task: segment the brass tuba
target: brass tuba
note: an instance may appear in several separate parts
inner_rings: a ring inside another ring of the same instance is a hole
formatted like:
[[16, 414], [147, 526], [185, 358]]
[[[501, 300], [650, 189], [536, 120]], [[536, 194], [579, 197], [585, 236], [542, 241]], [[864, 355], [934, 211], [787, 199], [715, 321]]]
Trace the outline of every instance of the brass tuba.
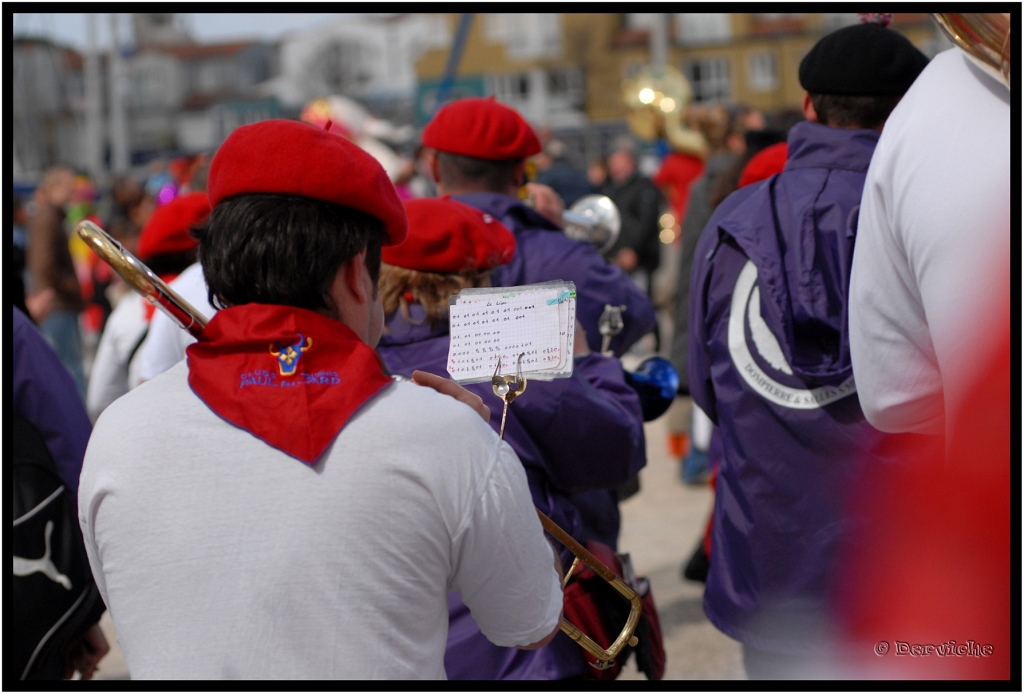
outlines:
[[1011, 25], [1009, 13], [933, 13], [933, 17], [940, 28], [947, 37], [985, 71], [999, 79], [1009, 88], [1011, 68], [1010, 59], [1011, 46], [1010, 41]]
[[670, 142], [674, 151], [703, 158], [708, 155], [708, 145], [703, 135], [686, 127], [684, 120], [693, 98], [693, 92], [690, 83], [680, 71], [669, 65], [643, 67], [636, 76], [623, 82], [622, 89], [623, 101], [628, 108], [627, 123], [633, 133], [644, 140], [655, 140], [663, 136]]

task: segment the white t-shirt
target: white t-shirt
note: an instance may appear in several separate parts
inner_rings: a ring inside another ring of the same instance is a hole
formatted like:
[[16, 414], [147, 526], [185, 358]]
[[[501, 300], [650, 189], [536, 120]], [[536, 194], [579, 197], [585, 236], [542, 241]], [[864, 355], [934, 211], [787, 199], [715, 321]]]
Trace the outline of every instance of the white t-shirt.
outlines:
[[[196, 341], [189, 332], [183, 329], [162, 311], [158, 311], [154, 316], [147, 336], [140, 350], [141, 354], [139, 376], [142, 381], [151, 380], [184, 359], [187, 347]], [[199, 263], [195, 263], [182, 272], [169, 286], [208, 319], [212, 318], [217, 310], [209, 303], [203, 269]]]
[[141, 359], [140, 342], [146, 334], [147, 324], [145, 312], [149, 302], [132, 292], [123, 297], [109, 317], [103, 331], [90, 374], [86, 401], [88, 414], [93, 421], [111, 403], [139, 384], [139, 367]]
[[975, 376], [976, 368], [986, 363], [991, 322], [1005, 297], [1010, 259], [1010, 112], [1008, 88], [970, 62], [957, 48], [938, 54], [919, 76], [886, 123], [870, 165], [863, 194], [850, 283], [849, 322], [852, 363], [861, 405], [869, 422], [882, 431], [944, 434], [946, 420]]
[[113, 403], [99, 418], [88, 446], [80, 481], [80, 520], [93, 573], [111, 615], [132, 678], [443, 678], [448, 619], [447, 591], [459, 591], [487, 638], [502, 646], [526, 645], [544, 638], [556, 628], [563, 602], [553, 557], [532, 504], [524, 469], [514, 453], [470, 407], [413, 383], [394, 383], [359, 409], [313, 469], [221, 419], [190, 391], [184, 362]]

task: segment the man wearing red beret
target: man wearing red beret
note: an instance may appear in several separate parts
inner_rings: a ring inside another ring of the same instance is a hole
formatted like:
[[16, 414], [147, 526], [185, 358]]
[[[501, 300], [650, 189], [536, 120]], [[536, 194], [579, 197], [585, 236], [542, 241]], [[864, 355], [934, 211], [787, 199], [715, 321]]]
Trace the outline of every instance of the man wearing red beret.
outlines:
[[[528, 392], [509, 407], [504, 437], [517, 453], [525, 469], [534, 504], [580, 541], [595, 539], [615, 548], [619, 526], [617, 513], [609, 513], [599, 528], [586, 528], [570, 496], [579, 492], [613, 490], [640, 471], [646, 462], [642, 412], [637, 394], [625, 381], [620, 363], [615, 359], [592, 353], [577, 329], [572, 377], [549, 381], [531, 380]], [[449, 352], [448, 297], [466, 288], [489, 286], [492, 272], [512, 258], [517, 243], [512, 233], [492, 216], [448, 198], [406, 200], [410, 231], [405, 243], [384, 249], [381, 288], [387, 326], [380, 342], [380, 354], [391, 372], [408, 377], [418, 370], [445, 375]], [[582, 649], [561, 633], [547, 647], [534, 651], [498, 647], [487, 640], [459, 592], [449, 593], [449, 628], [445, 668], [450, 679], [557, 679], [578, 676], [586, 666]], [[494, 399], [490, 382], [465, 386], [483, 398]], [[502, 410], [495, 406], [489, 424], [498, 432], [502, 424]], [[573, 557], [567, 553], [566, 568]]]
[[517, 195], [524, 176], [525, 159], [541, 151], [541, 145], [532, 128], [515, 110], [492, 99], [463, 98], [443, 107], [425, 128], [422, 137], [424, 146], [438, 150], [432, 169], [440, 194], [450, 194], [456, 200], [491, 214], [516, 235], [517, 249], [511, 261], [493, 272], [492, 281], [495, 286], [514, 286], [552, 280], [573, 281], [578, 289], [577, 315], [586, 331], [586, 339], [592, 350], [600, 351], [602, 337], [598, 328], [598, 321], [606, 305], [626, 306], [623, 330], [610, 342], [613, 352], [619, 356], [655, 325], [654, 311], [648, 299], [621, 270], [607, 262], [589, 245], [567, 239], [556, 224], [519, 200]]
[[[86, 401], [89, 416], [94, 421], [108, 405], [141, 382], [139, 376], [140, 348], [146, 337], [155, 307], [141, 296], [125, 296], [113, 311], [104, 328], [90, 375]], [[170, 282], [196, 260], [198, 242], [190, 233], [191, 228], [203, 222], [210, 212], [210, 206], [205, 193], [192, 193], [180, 196], [156, 209], [147, 222], [140, 235], [137, 248], [137, 256], [165, 282]]]
[[502, 646], [541, 647], [559, 630], [562, 595], [550, 545], [545, 541], [520, 461], [485, 423], [490, 413], [479, 398], [446, 379], [418, 373], [414, 384], [390, 379], [373, 349], [382, 333], [383, 310], [377, 288], [381, 250], [406, 238], [406, 214], [383, 169], [372, 157], [345, 139], [302, 122], [273, 120], [236, 128], [211, 162], [208, 191], [213, 212], [198, 233], [201, 265], [217, 312], [181, 363], [118, 400], [99, 417], [87, 451], [80, 483], [80, 520], [94, 576], [109, 608], [132, 678], [443, 678], [448, 589], [460, 590], [486, 636]]

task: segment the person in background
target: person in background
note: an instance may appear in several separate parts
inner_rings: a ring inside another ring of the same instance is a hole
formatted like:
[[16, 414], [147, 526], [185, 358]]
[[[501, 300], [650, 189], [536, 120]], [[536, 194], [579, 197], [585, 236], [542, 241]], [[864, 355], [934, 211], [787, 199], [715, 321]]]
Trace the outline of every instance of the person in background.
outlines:
[[587, 179], [593, 190], [600, 190], [608, 183], [608, 168], [606, 159], [596, 159], [590, 162], [587, 169]]
[[[14, 581], [41, 580], [43, 586], [58, 591], [60, 601], [66, 599], [72, 606], [54, 611], [50, 605], [38, 604], [26, 614], [24, 604], [9, 607], [9, 644], [7, 655], [33, 674], [33, 679], [66, 680], [77, 670], [83, 679], [90, 679], [109, 647], [98, 622], [105, 608], [86, 569], [72, 582], [61, 571], [78, 574], [77, 567], [63, 564], [65, 546], [77, 543], [77, 553], [83, 557], [82, 539], [74, 520], [80, 474], [91, 427], [76, 386], [54, 351], [24, 313], [14, 307], [12, 338], [13, 383], [12, 396], [13, 417], [5, 422], [10, 427], [8, 443], [15, 452], [6, 473], [14, 477], [16, 501], [43, 495], [33, 486], [43, 479], [30, 457], [37, 454], [47, 458], [44, 468], [55, 472], [64, 490], [58, 502], [64, 504], [71, 523], [56, 529], [57, 551], [51, 550], [52, 521], [48, 521], [44, 543], [46, 551], [24, 557], [15, 556], [15, 566], [20, 562], [29, 564], [30, 570], [15, 571]], [[31, 517], [38, 513], [49, 514], [52, 495], [15, 520], [15, 533], [31, 529]], [[45, 660], [36, 660], [49, 643], [58, 643], [69, 640], [68, 648]], [[48, 593], [37, 584], [27, 590], [8, 593], [18, 598], [28, 595], [37, 600]], [[29, 633], [44, 635], [38, 643], [24, 640]], [[20, 679], [26, 675], [17, 671], [12, 677]], [[33, 475], [23, 475], [26, 468], [33, 470]]]
[[25, 285], [24, 278], [26, 263], [26, 251], [27, 233], [25, 226], [28, 216], [23, 204], [21, 196], [16, 194], [14, 198], [14, 204], [12, 226], [12, 233], [11, 262], [8, 266], [13, 305], [24, 313], [29, 314], [25, 299]]
[[51, 301], [34, 310], [33, 317], [42, 333], [53, 347], [79, 388], [80, 397], [84, 398], [86, 388], [83, 364], [79, 316], [84, 306], [81, 291], [69, 248], [69, 238], [64, 224], [66, 209], [74, 191], [75, 175], [71, 170], [63, 167], [53, 167], [45, 173], [35, 193], [35, 210], [29, 222], [27, 260], [32, 282], [31, 294], [53, 297]]
[[542, 152], [535, 156], [538, 171], [534, 178], [535, 183], [546, 185], [553, 189], [562, 199], [565, 206], [569, 207], [581, 197], [595, 192], [585, 173], [573, 167], [566, 158], [567, 149], [565, 143], [556, 139], [549, 139], [545, 144]]
[[[140, 349], [156, 309], [147, 299], [132, 294], [125, 297], [113, 312], [103, 332], [90, 376], [86, 403], [90, 418], [94, 421], [107, 406], [140, 383], [139, 372]], [[140, 234], [137, 255], [159, 278], [169, 283], [198, 258], [197, 241], [191, 234], [191, 229], [204, 221], [211, 211], [204, 192], [182, 194], [170, 202], [157, 208]]]
[[[581, 543], [593, 539], [616, 547], [619, 515], [604, 513], [592, 523], [578, 512], [569, 495], [588, 490], [611, 490], [637, 473], [646, 462], [642, 415], [637, 394], [626, 384], [619, 361], [590, 352], [578, 321], [572, 377], [550, 381], [530, 380], [528, 391], [509, 406], [504, 437], [522, 461], [535, 505]], [[465, 288], [489, 286], [490, 271], [511, 259], [515, 248], [515, 236], [493, 217], [448, 198], [405, 201], [410, 234], [404, 243], [384, 249], [380, 283], [386, 323], [378, 351], [390, 372], [409, 379], [417, 369], [445, 377], [449, 351], [448, 297]], [[444, 666], [450, 679], [558, 679], [580, 675], [585, 666], [580, 648], [561, 633], [549, 646], [532, 652], [495, 646], [486, 639], [458, 593], [449, 593], [449, 633]], [[487, 402], [496, 402], [489, 382], [464, 386]], [[500, 405], [492, 407], [490, 425], [499, 432], [503, 418]], [[567, 569], [572, 555], [563, 556]]]
[[534, 184], [537, 204], [533, 209], [518, 198], [524, 180], [525, 160], [541, 151], [541, 145], [532, 128], [518, 112], [491, 99], [469, 98], [455, 101], [443, 107], [423, 131], [423, 144], [436, 151], [431, 168], [440, 192], [487, 213], [499, 220], [517, 237], [516, 251], [511, 261], [492, 272], [494, 286], [515, 286], [553, 280], [573, 281], [577, 292], [577, 316], [584, 328], [591, 351], [600, 351], [602, 339], [598, 322], [607, 305], [626, 306], [623, 316], [624, 328], [610, 343], [613, 354], [620, 355], [655, 326], [654, 310], [649, 300], [620, 269], [610, 264], [590, 245], [568, 239], [560, 229], [557, 212], [542, 213], [549, 206], [539, 194], [544, 193], [559, 200], [548, 187]]
[[659, 220], [664, 202], [660, 192], [651, 180], [639, 173], [631, 141], [629, 145], [622, 143], [608, 158], [609, 180], [602, 190], [618, 207], [621, 219], [621, 231], [617, 241], [608, 254], [612, 261], [636, 279], [644, 291], [651, 297], [653, 291], [652, 278], [660, 263], [661, 249]]
[[689, 385], [694, 401], [718, 425], [724, 450], [717, 477], [709, 572], [704, 597], [705, 614], [717, 628], [743, 644], [744, 666], [751, 680], [819, 676], [832, 617], [828, 606], [842, 540], [855, 519], [848, 518], [843, 507], [846, 493], [867, 467], [894, 462], [883, 435], [866, 421], [859, 405], [850, 358], [846, 318], [848, 281], [856, 230], [856, 214], [869, 164], [885, 120], [928, 61], [901, 33], [868, 23], [842, 28], [820, 39], [799, 65], [806, 121], [793, 126], [788, 139], [789, 158], [782, 174], [735, 191], [716, 209], [696, 246], [690, 290]]

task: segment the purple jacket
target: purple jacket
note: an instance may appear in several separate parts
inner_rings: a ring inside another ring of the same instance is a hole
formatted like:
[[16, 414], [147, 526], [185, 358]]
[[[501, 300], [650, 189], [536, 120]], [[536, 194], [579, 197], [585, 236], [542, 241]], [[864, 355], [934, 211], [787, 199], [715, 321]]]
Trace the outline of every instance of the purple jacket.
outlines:
[[[504, 437], [522, 460], [535, 505], [575, 538], [581, 536], [580, 517], [567, 495], [588, 490], [614, 488], [636, 474], [646, 463], [642, 415], [637, 394], [625, 382], [619, 361], [593, 354], [575, 360], [573, 377], [548, 381], [531, 380], [526, 391], [510, 405]], [[581, 674], [585, 665], [578, 647], [560, 632], [549, 646], [533, 652], [495, 646], [484, 637], [457, 593], [449, 594], [450, 622], [445, 666], [449, 679], [557, 679]], [[432, 326], [422, 322], [426, 314], [417, 304], [409, 307], [414, 324], [408, 323], [398, 311], [390, 319], [377, 349], [390, 373], [408, 377], [417, 369], [445, 376], [449, 344], [447, 320]], [[502, 407], [488, 382], [465, 386], [481, 397], [491, 410], [491, 425], [497, 432], [500, 428]]]
[[577, 316], [587, 333], [587, 341], [592, 351], [599, 352], [603, 338], [598, 329], [598, 321], [606, 304], [623, 305], [627, 307], [623, 314], [624, 329], [611, 343], [612, 350], [618, 357], [655, 326], [655, 311], [648, 298], [620, 268], [609, 263], [590, 244], [570, 240], [551, 222], [513, 197], [494, 193], [471, 193], [452, 196], [456, 200], [490, 214], [501, 221], [516, 237], [517, 247], [511, 262], [493, 270], [491, 281], [494, 286], [515, 286], [554, 280], [571, 281], [575, 283], [577, 294]]
[[41, 434], [54, 461], [59, 476], [77, 505], [77, 495], [82, 463], [92, 427], [76, 385], [54, 351], [32, 323], [21, 311], [15, 308], [13, 312], [13, 411], [29, 421]]
[[737, 191], [720, 205], [704, 230], [695, 253], [690, 298], [689, 384], [694, 401], [720, 426], [724, 451], [717, 482], [710, 568], [703, 606], [710, 620], [727, 635], [761, 650], [805, 654], [819, 643], [829, 583], [833, 577], [838, 543], [848, 524], [843, 512], [843, 495], [866, 462], [875, 459], [883, 435], [867, 423], [860, 409], [852, 376], [847, 327], [847, 294], [859, 203], [868, 165], [879, 136], [875, 131], [838, 129], [803, 121], [789, 135], [789, 159], [782, 173]]

